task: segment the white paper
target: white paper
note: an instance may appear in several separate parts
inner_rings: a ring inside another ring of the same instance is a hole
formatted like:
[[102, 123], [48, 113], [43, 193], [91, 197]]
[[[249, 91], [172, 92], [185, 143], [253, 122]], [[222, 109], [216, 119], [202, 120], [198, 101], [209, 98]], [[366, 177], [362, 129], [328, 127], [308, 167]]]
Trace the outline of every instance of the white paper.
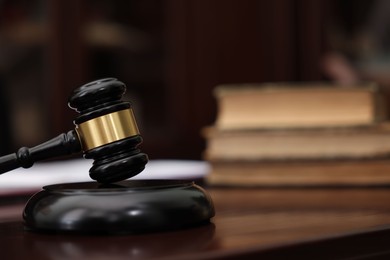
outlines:
[[[89, 170], [92, 166], [93, 160], [81, 159], [76, 159], [72, 160], [37, 163], [28, 169], [20, 168], [0, 175], [0, 195], [30, 192], [40, 190], [42, 186], [60, 183], [80, 182], [93, 181], [89, 176]], [[150, 160], [146, 166], [145, 170], [131, 179], [196, 179], [203, 178], [209, 171], [209, 164], [203, 161], [181, 160]]]

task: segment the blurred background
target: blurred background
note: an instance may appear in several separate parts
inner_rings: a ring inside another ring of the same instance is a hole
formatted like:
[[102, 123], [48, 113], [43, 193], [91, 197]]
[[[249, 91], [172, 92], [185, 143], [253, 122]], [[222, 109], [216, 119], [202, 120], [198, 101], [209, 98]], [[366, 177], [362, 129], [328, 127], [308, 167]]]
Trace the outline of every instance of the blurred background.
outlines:
[[351, 84], [361, 80], [375, 80], [386, 90], [390, 85], [390, 1], [346, 0], [275, 0], [271, 1], [251, 0], [71, 0], [64, 1], [46, 0], [0, 0], [0, 154], [12, 152], [20, 146], [32, 146], [73, 128], [72, 121], [77, 114], [67, 107], [67, 99], [73, 89], [92, 80], [107, 77], [115, 77], [126, 83], [128, 90], [125, 98], [133, 103], [140, 130], [144, 138], [143, 150], [153, 159], [167, 158], [188, 159], [200, 159], [205, 145], [204, 139], [200, 134], [202, 127], [213, 124], [216, 114], [216, 103], [212, 90], [218, 84], [235, 83], [285, 81], [334, 81]]

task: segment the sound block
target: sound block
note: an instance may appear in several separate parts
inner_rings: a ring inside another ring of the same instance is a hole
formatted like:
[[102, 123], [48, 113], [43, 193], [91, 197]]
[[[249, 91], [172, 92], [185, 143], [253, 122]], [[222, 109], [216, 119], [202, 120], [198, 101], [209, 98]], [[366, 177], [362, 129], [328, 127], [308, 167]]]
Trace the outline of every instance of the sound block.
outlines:
[[113, 184], [105, 185], [94, 182], [70, 183], [45, 186], [43, 190], [32, 196], [26, 205], [23, 214], [25, 226], [28, 230], [37, 231], [108, 234], [122, 234], [152, 232], [176, 229], [208, 223], [215, 213], [212, 201], [206, 191], [192, 181], [174, 180], [129, 180]]

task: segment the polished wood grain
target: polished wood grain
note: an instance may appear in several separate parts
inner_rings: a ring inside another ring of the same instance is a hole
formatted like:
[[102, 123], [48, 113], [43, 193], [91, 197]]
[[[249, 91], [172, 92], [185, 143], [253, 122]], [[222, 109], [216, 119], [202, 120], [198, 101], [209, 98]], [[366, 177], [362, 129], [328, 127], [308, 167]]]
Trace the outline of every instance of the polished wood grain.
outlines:
[[24, 205], [24, 199], [11, 201], [6, 197], [0, 198], [0, 242], [3, 259], [125, 259], [134, 258], [201, 259], [205, 258], [226, 259], [239, 257], [256, 258], [260, 256], [267, 258], [283, 258], [292, 254], [297, 257], [320, 258], [369, 257], [387, 257], [390, 253], [386, 241], [390, 240], [390, 189], [385, 188], [307, 189], [243, 189], [211, 188], [209, 191], [214, 201], [217, 214], [210, 224], [183, 230], [137, 235], [111, 236], [97, 236], [35, 233], [24, 230], [21, 215]]
[[234, 190], [224, 190], [212, 191], [212, 195], [217, 204], [216, 210], [218, 214], [214, 220], [218, 228], [217, 236], [222, 248], [249, 249], [272, 247], [276, 245], [283, 245], [316, 239], [321, 239], [386, 227], [390, 220], [390, 206], [388, 202], [390, 190], [384, 189], [271, 189], [260, 190], [250, 189], [245, 190], [236, 189]]

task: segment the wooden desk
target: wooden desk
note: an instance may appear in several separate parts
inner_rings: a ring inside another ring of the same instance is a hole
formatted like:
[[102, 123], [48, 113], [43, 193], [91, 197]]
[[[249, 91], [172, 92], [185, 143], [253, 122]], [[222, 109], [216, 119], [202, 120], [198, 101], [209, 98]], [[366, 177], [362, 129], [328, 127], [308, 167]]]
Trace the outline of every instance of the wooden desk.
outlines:
[[34, 233], [23, 230], [21, 215], [25, 200], [14, 198], [12, 202], [8, 197], [0, 197], [0, 237], [1, 259], [126, 259], [133, 258], [202, 259], [230, 259], [238, 257], [257, 258], [277, 258], [292, 257], [312, 259], [330, 258], [335, 259], [347, 257], [390, 257], [389, 241], [390, 237], [390, 189], [383, 188], [367, 189], [230, 189], [214, 188], [209, 190], [214, 200], [217, 214], [210, 225], [170, 232], [139, 235], [111, 236], [94, 236], [47, 234]]

